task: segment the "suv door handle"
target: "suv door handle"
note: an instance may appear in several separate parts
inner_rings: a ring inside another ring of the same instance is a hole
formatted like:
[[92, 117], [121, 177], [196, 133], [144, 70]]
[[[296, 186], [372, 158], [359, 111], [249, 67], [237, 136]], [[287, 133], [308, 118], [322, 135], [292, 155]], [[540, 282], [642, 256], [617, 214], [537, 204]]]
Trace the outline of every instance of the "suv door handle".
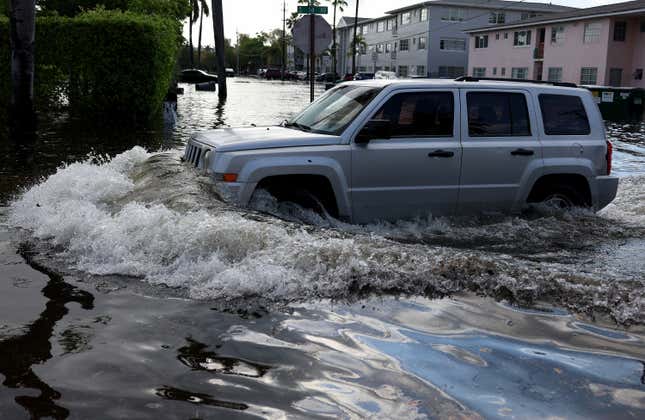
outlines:
[[523, 149], [519, 148], [521, 149], [517, 149], [511, 152], [511, 155], [516, 156], [530, 156], [534, 155], [534, 151], [533, 150]]
[[454, 156], [454, 152], [451, 151], [437, 150], [433, 152], [429, 152], [428, 157], [438, 157], [449, 158]]

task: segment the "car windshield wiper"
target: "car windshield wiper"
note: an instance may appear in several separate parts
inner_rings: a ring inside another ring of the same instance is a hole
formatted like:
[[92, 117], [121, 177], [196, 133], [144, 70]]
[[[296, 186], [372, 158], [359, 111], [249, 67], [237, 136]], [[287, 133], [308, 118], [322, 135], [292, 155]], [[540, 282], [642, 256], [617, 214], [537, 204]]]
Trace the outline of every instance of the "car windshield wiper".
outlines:
[[284, 124], [284, 127], [293, 127], [303, 131], [309, 132], [311, 131], [311, 127], [295, 122], [288, 122]]

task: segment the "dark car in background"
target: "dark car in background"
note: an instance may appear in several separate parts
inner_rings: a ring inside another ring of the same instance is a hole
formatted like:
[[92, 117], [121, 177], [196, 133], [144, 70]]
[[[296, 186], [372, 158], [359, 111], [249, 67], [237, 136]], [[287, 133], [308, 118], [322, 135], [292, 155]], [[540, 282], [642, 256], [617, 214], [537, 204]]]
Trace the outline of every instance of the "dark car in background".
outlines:
[[352, 80], [370, 80], [375, 78], [375, 74], [373, 73], [363, 72], [359, 72], [354, 75], [354, 79]]
[[317, 76], [316, 77], [316, 81], [321, 82], [334, 82], [339, 79], [338, 75], [335, 73], [327, 72], [329, 73], [323, 73]]
[[217, 76], [198, 69], [186, 69], [181, 71], [179, 78], [181, 82], [186, 83], [196, 83], [215, 82], [219, 81]]

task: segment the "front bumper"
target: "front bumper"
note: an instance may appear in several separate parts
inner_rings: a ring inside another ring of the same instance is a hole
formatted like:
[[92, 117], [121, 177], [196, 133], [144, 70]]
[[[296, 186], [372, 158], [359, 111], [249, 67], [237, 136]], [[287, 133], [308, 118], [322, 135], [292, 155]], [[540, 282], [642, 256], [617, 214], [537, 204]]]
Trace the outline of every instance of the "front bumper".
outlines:
[[595, 178], [597, 191], [596, 210], [598, 211], [602, 209], [612, 202], [615, 198], [617, 194], [618, 186], [619, 182], [619, 178], [614, 176], [600, 176]]

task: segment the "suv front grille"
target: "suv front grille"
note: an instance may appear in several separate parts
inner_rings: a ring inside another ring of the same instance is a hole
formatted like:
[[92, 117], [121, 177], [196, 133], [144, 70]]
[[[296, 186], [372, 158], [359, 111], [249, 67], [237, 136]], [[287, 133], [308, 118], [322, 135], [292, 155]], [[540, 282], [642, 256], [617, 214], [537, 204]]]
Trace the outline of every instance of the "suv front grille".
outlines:
[[202, 150], [199, 146], [189, 143], [186, 148], [184, 159], [195, 167], [199, 167], [204, 154], [205, 154], [205, 150]]

